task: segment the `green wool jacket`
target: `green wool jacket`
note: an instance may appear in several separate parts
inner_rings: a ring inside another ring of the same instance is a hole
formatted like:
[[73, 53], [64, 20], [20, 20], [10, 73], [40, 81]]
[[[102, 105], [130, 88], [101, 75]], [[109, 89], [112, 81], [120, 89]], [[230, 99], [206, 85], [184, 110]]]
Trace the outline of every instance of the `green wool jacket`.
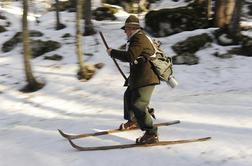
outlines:
[[[128, 44], [128, 50], [124, 51], [120, 50], [112, 49], [111, 53], [111, 57], [118, 59], [124, 62], [129, 62], [130, 64], [130, 74], [128, 80], [128, 84], [131, 90], [132, 89], [139, 88], [144, 86], [160, 84], [160, 81], [158, 77], [152, 68], [152, 66], [148, 60], [138, 59], [141, 55], [141, 57], [145, 57], [153, 55], [155, 51], [151, 43], [145, 34], [142, 30], [140, 30], [129, 39]], [[137, 64], [134, 63], [135, 60], [139, 60]]]

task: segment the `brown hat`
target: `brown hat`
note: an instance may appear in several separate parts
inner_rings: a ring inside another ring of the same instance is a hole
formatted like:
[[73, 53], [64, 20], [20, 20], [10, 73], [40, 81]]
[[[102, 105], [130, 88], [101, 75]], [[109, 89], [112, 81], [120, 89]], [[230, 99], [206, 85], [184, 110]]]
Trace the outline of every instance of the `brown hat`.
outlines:
[[126, 19], [125, 24], [122, 28], [121, 26], [121, 29], [125, 30], [125, 27], [140, 28], [141, 28], [139, 21], [139, 20], [135, 15], [131, 15]]

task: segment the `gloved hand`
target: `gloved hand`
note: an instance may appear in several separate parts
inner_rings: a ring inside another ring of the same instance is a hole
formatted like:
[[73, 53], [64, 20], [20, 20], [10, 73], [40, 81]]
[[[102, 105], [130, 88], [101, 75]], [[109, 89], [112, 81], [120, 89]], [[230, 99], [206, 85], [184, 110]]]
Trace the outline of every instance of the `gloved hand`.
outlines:
[[107, 51], [107, 52], [110, 57], [112, 49], [113, 48], [108, 48]]
[[134, 59], [134, 64], [145, 63], [147, 60], [145, 57], [141, 56], [139, 57], [135, 60]]

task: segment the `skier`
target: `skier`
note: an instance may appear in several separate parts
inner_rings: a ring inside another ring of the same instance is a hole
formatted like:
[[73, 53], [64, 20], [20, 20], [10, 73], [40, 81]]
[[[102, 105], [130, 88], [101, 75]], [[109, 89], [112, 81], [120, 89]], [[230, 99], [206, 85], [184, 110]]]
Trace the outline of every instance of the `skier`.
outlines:
[[155, 143], [159, 141], [158, 137], [157, 128], [153, 125], [153, 121], [150, 113], [148, 107], [155, 85], [160, 84], [160, 80], [153, 70], [150, 62], [143, 57], [154, 55], [153, 54], [155, 51], [150, 41], [142, 29], [140, 25], [139, 20], [136, 16], [130, 15], [126, 20], [124, 26], [120, 28], [123, 29], [126, 34], [127, 38], [126, 50], [125, 51], [109, 48], [107, 50], [108, 54], [112, 57], [120, 60], [124, 62], [128, 62], [130, 65], [130, 74], [126, 82], [127, 89], [124, 94], [124, 119], [128, 121], [120, 125], [119, 129], [124, 130], [133, 128], [138, 126], [143, 131], [145, 131], [144, 135], [136, 139], [136, 143], [141, 144], [148, 144]]

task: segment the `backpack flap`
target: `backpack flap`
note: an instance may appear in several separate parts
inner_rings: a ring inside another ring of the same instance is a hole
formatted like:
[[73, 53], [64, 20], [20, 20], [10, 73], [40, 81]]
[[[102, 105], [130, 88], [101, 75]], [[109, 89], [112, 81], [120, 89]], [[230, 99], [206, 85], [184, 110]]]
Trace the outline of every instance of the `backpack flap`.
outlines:
[[155, 57], [155, 58], [150, 57], [150, 61], [153, 66], [153, 68], [156, 74], [159, 76], [160, 80], [164, 81], [168, 81], [170, 75], [172, 75], [172, 65], [171, 58], [167, 57], [164, 56], [158, 53], [157, 53]]

